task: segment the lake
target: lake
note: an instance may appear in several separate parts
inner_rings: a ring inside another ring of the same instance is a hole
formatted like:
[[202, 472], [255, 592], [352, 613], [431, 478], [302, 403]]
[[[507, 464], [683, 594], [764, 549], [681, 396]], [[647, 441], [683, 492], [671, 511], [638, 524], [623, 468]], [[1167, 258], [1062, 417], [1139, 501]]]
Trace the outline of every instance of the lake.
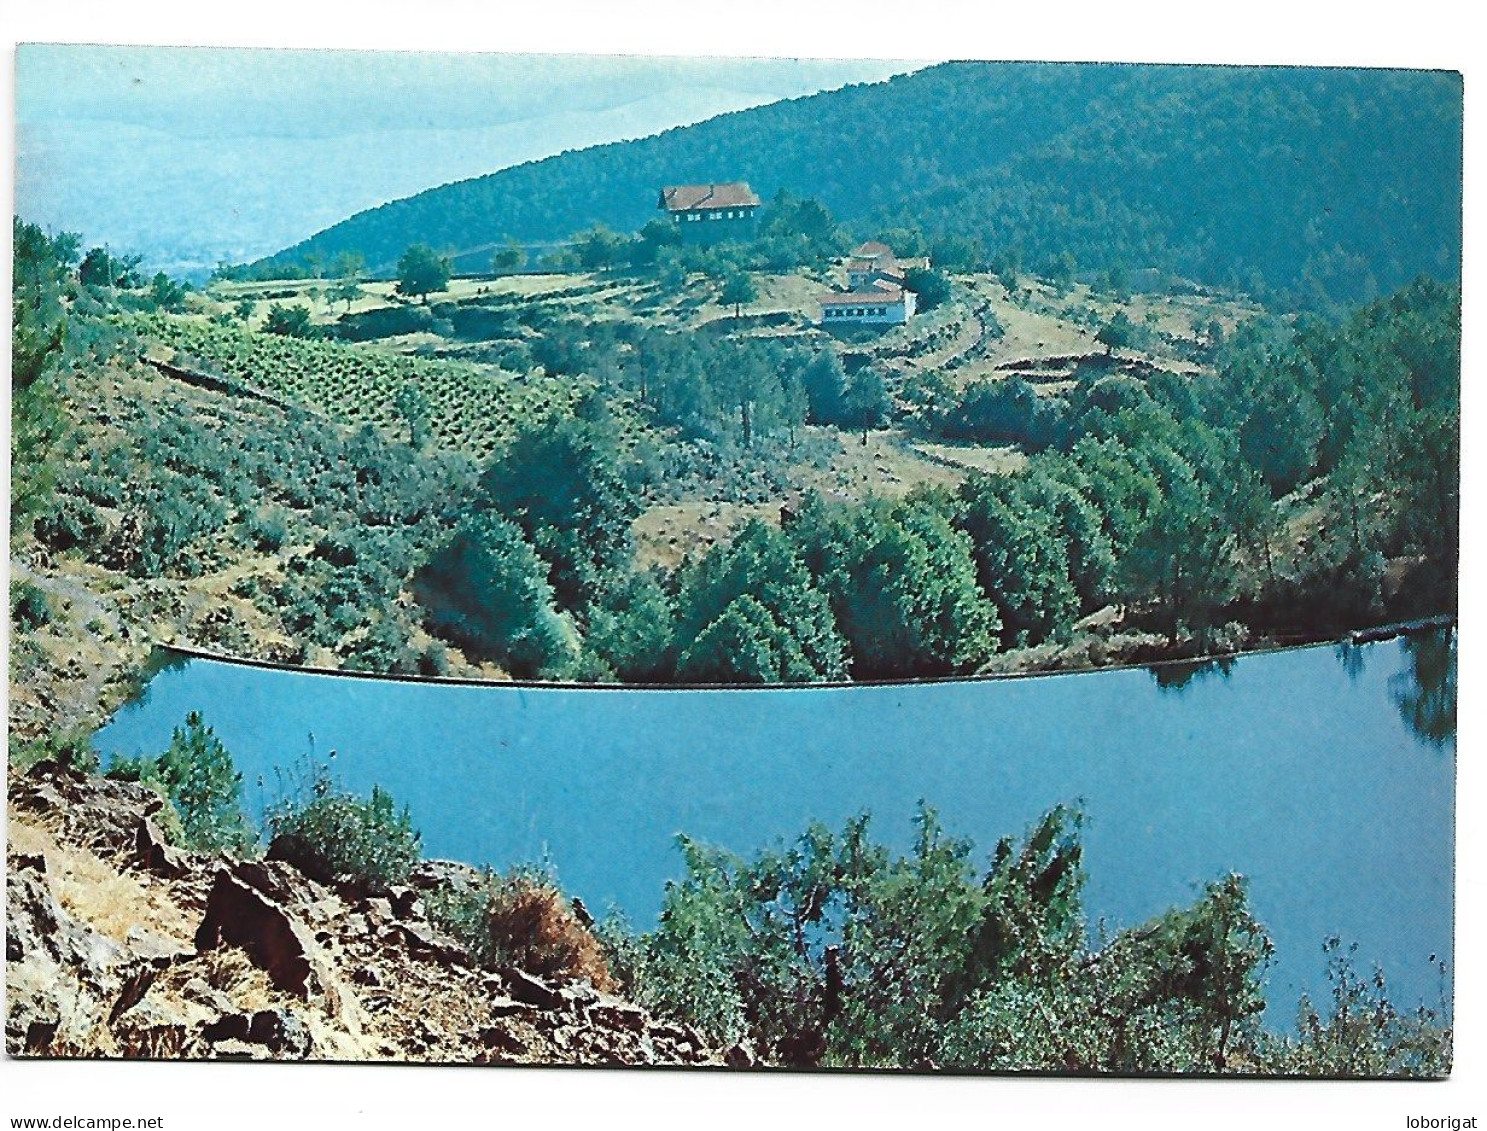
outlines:
[[428, 855], [497, 866], [547, 861], [563, 886], [597, 913], [616, 906], [640, 929], [654, 924], [666, 881], [683, 873], [677, 833], [744, 853], [799, 833], [813, 819], [839, 828], [847, 817], [869, 810], [878, 837], [907, 850], [918, 800], [936, 806], [949, 832], [974, 839], [981, 868], [1001, 835], [1023, 832], [1055, 803], [1078, 803], [1086, 813], [1087, 915], [1119, 929], [1194, 900], [1204, 884], [1234, 870], [1250, 877], [1253, 909], [1277, 945], [1268, 979], [1269, 1025], [1290, 1028], [1301, 992], [1326, 995], [1322, 942], [1329, 934], [1357, 944], [1360, 968], [1383, 965], [1397, 1006], [1436, 1002], [1440, 986], [1429, 956], [1452, 957], [1455, 667], [1453, 639], [1443, 632], [1353, 647], [1314, 647], [1247, 656], [1227, 664], [914, 685], [718, 691], [543, 688], [385, 680], [269, 669], [198, 659], [164, 671], [94, 739], [104, 756], [161, 752], [189, 711], [201, 711], [243, 771], [246, 803], [258, 814], [281, 795], [280, 775], [330, 757], [340, 784], [363, 795], [378, 783], [411, 809]]

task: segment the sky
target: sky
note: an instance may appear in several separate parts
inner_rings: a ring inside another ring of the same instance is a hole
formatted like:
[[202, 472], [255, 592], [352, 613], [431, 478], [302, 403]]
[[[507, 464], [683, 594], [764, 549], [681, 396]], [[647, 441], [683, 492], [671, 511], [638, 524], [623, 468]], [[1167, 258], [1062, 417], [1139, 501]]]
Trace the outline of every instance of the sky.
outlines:
[[16, 211], [30, 221], [83, 234], [85, 242], [143, 255], [148, 268], [198, 276], [220, 261], [243, 261], [279, 250], [360, 210], [428, 188], [567, 150], [651, 134], [730, 111], [905, 72], [917, 63], [858, 60], [728, 59], [39, 45], [21, 45], [16, 60]]

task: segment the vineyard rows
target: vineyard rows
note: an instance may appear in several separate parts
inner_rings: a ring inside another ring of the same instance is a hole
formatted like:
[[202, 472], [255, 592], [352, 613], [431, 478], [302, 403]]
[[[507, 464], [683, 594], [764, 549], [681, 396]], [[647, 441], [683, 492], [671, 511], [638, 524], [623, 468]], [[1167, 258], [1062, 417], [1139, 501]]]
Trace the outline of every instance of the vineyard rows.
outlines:
[[407, 425], [395, 404], [400, 391], [410, 385], [419, 390], [428, 406], [427, 424], [439, 447], [463, 450], [480, 460], [488, 456], [525, 420], [569, 411], [591, 382], [534, 375], [516, 375], [476, 364], [415, 358], [338, 342], [305, 340], [209, 324], [197, 319], [159, 314], [137, 317], [136, 329], [177, 351], [176, 363], [190, 367], [194, 359], [224, 377], [287, 399], [349, 425], [371, 424], [382, 430], [407, 436]]

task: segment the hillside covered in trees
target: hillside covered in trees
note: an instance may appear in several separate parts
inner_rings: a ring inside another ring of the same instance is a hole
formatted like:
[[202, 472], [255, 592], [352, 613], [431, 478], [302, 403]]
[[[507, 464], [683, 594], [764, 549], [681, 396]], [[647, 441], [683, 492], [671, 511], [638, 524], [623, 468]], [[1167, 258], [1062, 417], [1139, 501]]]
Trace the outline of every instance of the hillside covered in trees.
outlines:
[[506, 244], [558, 242], [595, 225], [632, 232], [654, 218], [657, 189], [664, 184], [745, 178], [767, 201], [781, 191], [812, 198], [864, 235], [899, 225], [965, 241], [975, 260], [1013, 262], [1046, 274], [1152, 268], [1294, 304], [1352, 305], [1396, 289], [1422, 272], [1452, 282], [1460, 270], [1461, 78], [1450, 73], [1325, 69], [948, 63], [891, 80], [768, 105], [642, 139], [571, 152], [437, 188], [358, 214], [261, 263], [269, 273], [354, 253], [384, 271], [415, 241], [455, 254]]

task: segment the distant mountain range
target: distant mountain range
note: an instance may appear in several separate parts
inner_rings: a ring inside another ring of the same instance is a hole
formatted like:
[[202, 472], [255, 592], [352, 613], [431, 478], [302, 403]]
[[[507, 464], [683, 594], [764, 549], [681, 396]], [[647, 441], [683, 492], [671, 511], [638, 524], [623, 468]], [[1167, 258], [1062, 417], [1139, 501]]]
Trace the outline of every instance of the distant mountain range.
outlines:
[[1371, 70], [1056, 64], [949, 63], [891, 79], [740, 111], [643, 139], [573, 151], [432, 189], [355, 215], [268, 259], [285, 265], [356, 250], [374, 270], [387, 270], [414, 241], [454, 253], [506, 241], [553, 242], [596, 224], [633, 232], [654, 215], [662, 185], [746, 179], [766, 201], [781, 189], [815, 198], [860, 235], [899, 225], [976, 238], [987, 255], [1015, 252], [1030, 268], [1073, 267], [1081, 271], [1154, 267], [1205, 282], [1349, 303], [1392, 288], [1421, 273], [1458, 278], [1461, 241], [1462, 83], [1456, 73]]

